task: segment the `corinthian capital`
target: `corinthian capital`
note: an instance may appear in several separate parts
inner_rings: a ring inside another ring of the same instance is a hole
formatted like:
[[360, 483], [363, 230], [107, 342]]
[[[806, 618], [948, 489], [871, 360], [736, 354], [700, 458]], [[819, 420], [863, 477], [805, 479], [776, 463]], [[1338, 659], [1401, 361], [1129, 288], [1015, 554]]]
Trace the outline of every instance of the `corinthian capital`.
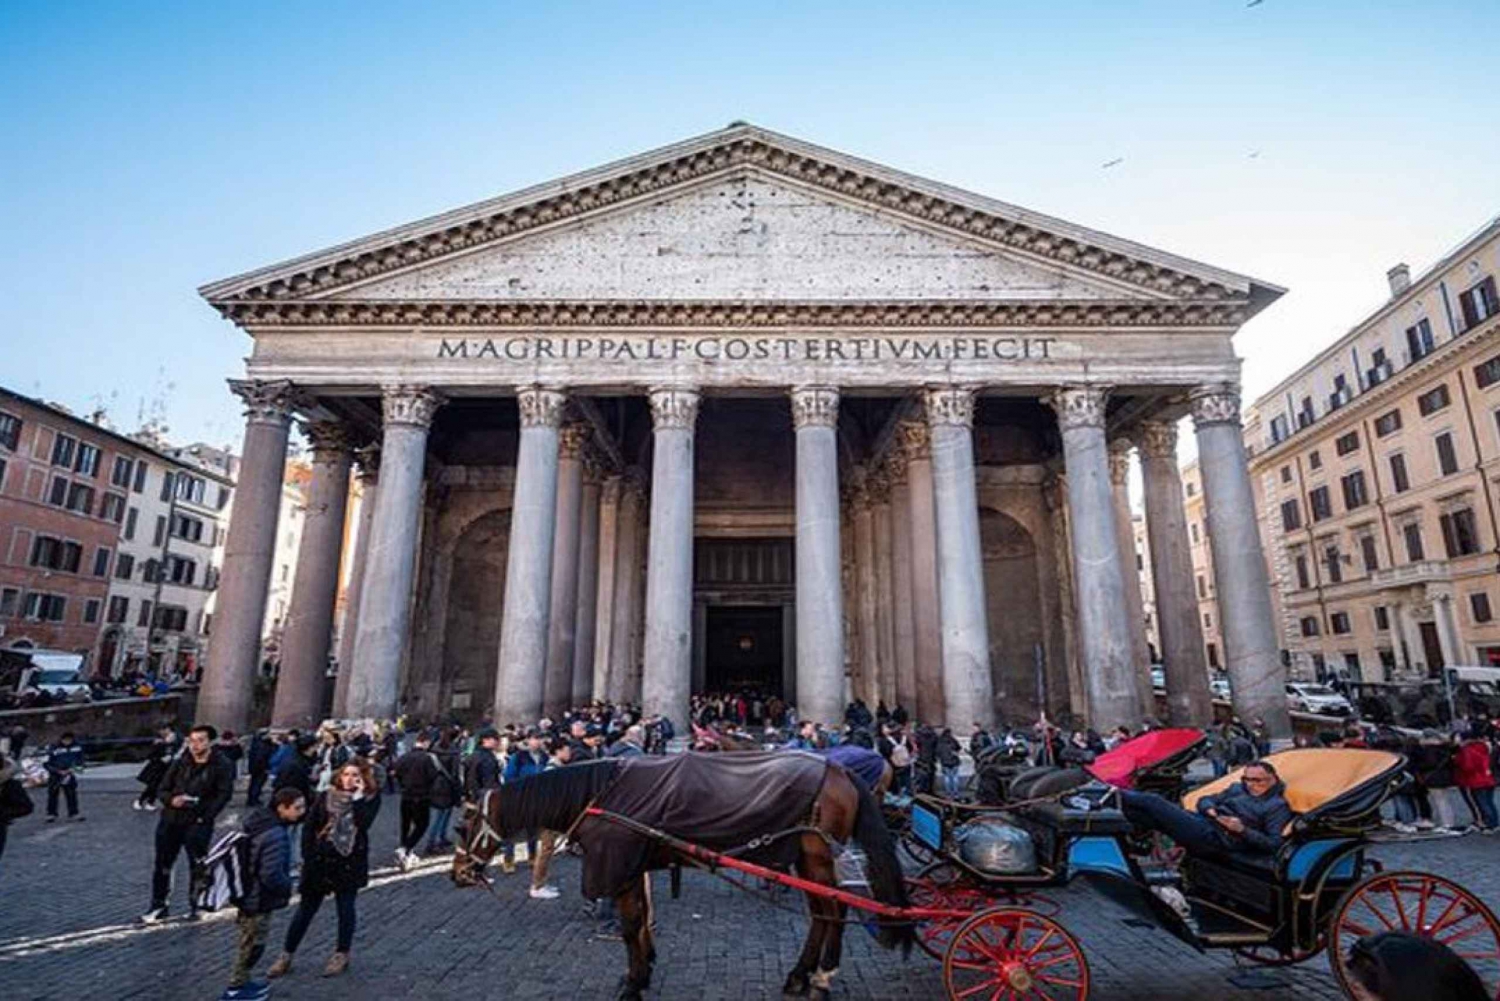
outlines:
[[902, 421], [897, 428], [901, 450], [907, 462], [931, 458], [931, 440], [928, 425], [920, 421]]
[[924, 403], [929, 426], [952, 426], [971, 428], [973, 424], [974, 401], [975, 397], [972, 389], [960, 387], [931, 387], [924, 391]]
[[442, 396], [428, 387], [411, 385], [391, 385], [383, 388], [383, 418], [386, 425], [404, 425], [425, 428], [429, 427], [437, 409], [443, 402]]
[[560, 426], [567, 399], [564, 393], [555, 389], [532, 385], [520, 387], [517, 392], [517, 402], [522, 428], [535, 427], [546, 427], [555, 428]]
[[354, 459], [360, 479], [368, 484], [377, 483], [380, 469], [381, 450], [378, 444], [357, 449], [354, 453]]
[[335, 421], [314, 421], [302, 423], [300, 426], [313, 454], [313, 462], [337, 461], [349, 458], [353, 450], [353, 443], [348, 432], [342, 423]]
[[1109, 442], [1108, 450], [1110, 477], [1112, 483], [1116, 486], [1122, 486], [1127, 482], [1130, 456], [1133, 445], [1129, 439], [1123, 438], [1115, 438]]
[[562, 426], [559, 435], [559, 458], [565, 460], [581, 458], [583, 452], [590, 438], [591, 430], [588, 425], [581, 423], [570, 423]]
[[649, 397], [654, 430], [692, 430], [695, 425], [700, 397], [696, 390], [678, 387], [657, 387], [650, 391]]
[[1195, 428], [1216, 424], [1231, 423], [1236, 425], [1240, 424], [1240, 398], [1238, 386], [1231, 382], [1199, 387], [1191, 392], [1189, 396]]
[[1170, 421], [1150, 421], [1141, 423], [1135, 436], [1135, 442], [1140, 449], [1143, 457], [1153, 459], [1175, 459], [1177, 450], [1177, 423]]
[[836, 427], [840, 395], [837, 388], [823, 385], [806, 385], [794, 387], [791, 391], [791, 404], [794, 428], [798, 430], [810, 427]]
[[231, 390], [243, 400], [248, 423], [272, 424], [284, 427], [289, 425], [292, 413], [299, 401], [292, 383], [288, 381], [231, 380], [227, 381]]
[[1044, 399], [1056, 414], [1060, 429], [1064, 431], [1086, 427], [1104, 427], [1106, 407], [1110, 391], [1108, 387], [1094, 386], [1068, 386], [1057, 388]]

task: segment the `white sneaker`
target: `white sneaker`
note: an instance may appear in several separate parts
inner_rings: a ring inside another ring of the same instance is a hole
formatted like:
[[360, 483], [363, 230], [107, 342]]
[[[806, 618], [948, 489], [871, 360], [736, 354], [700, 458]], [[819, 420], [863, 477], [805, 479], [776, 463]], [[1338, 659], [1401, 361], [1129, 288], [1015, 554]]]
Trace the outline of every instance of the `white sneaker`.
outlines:
[[540, 887], [532, 887], [529, 891], [529, 895], [532, 899], [549, 900], [558, 898], [560, 894], [556, 887], [549, 885], [545, 885]]
[[394, 855], [397, 865], [403, 872], [407, 871], [409, 862], [409, 858], [408, 854], [404, 848], [398, 846], [394, 851]]
[[1430, 830], [1434, 828], [1434, 823], [1429, 819], [1420, 819], [1415, 821], [1413, 826], [1420, 830]]
[[154, 925], [165, 921], [169, 916], [169, 910], [165, 907], [150, 910], [139, 919], [142, 924], [149, 925]]
[[145, 809], [145, 807], [140, 800], [135, 800], [132, 805], [134, 810], [141, 811]]

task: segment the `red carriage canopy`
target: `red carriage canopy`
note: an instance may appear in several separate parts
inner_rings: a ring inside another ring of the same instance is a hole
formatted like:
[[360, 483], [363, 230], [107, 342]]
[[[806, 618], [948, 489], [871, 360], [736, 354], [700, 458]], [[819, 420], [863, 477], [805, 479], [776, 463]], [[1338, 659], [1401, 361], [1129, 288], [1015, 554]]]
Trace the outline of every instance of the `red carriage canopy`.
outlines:
[[1136, 777], [1139, 773], [1172, 760], [1190, 751], [1204, 739], [1203, 731], [1193, 728], [1170, 728], [1150, 731], [1133, 738], [1098, 756], [1086, 769], [1094, 777], [1118, 788], [1129, 789], [1134, 787]]

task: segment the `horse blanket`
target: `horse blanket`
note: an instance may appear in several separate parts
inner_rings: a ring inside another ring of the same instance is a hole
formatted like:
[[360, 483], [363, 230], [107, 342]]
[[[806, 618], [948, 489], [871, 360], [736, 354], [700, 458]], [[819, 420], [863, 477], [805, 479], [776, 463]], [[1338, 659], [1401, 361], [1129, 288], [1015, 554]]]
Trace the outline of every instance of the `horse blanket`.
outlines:
[[[817, 755], [801, 752], [750, 752], [729, 754], [683, 754], [623, 758], [616, 777], [595, 805], [691, 842], [719, 851], [739, 847], [759, 836], [779, 832], [806, 823], [829, 766]], [[575, 828], [574, 837], [584, 853], [582, 891], [590, 899], [613, 896], [651, 865], [656, 843], [604, 818], [587, 817]], [[771, 864], [786, 864], [796, 857], [799, 839], [789, 836], [762, 852], [744, 857]]]
[[841, 766], [859, 781], [867, 792], [871, 790], [882, 780], [885, 767], [885, 760], [878, 752], [853, 744], [845, 744], [836, 746], [820, 753], [828, 760]]

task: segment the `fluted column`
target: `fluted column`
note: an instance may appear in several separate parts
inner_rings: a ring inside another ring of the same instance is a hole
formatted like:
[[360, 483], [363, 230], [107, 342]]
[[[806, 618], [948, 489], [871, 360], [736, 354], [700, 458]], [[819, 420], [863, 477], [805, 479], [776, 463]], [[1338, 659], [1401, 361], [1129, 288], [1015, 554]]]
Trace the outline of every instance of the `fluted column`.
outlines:
[[241, 733], [249, 721], [253, 685], [261, 659], [261, 636], [272, 568], [291, 414], [296, 402], [291, 382], [230, 381], [229, 386], [244, 401], [247, 419], [235, 496], [234, 515], [230, 522], [217, 597], [214, 629], [197, 705], [196, 720]]
[[410, 638], [411, 602], [423, 493], [425, 457], [429, 428], [442, 397], [425, 387], [399, 385], [386, 387], [383, 393], [383, 433], [381, 449], [381, 486], [378, 492], [360, 604], [353, 670], [348, 693], [348, 712], [355, 717], [392, 718], [396, 713], [400, 690], [400, 675]]
[[[873, 506], [873, 522], [875, 577], [878, 678], [876, 688], [878, 701], [883, 701], [888, 708], [895, 704], [896, 695], [894, 582], [892, 578], [893, 530], [889, 479], [883, 467], [871, 473], [869, 484]], [[876, 703], [872, 702], [869, 707], [874, 710]]]
[[959, 387], [929, 388], [923, 396], [930, 430], [938, 552], [938, 565], [945, 720], [949, 726], [966, 728], [976, 722], [992, 728], [995, 714], [989, 651], [987, 615], [972, 433], [974, 391]]
[[590, 433], [585, 424], [568, 424], [559, 433], [558, 470], [551, 570], [544, 700], [544, 713], [556, 721], [572, 704], [582, 501], [583, 451]]
[[358, 450], [354, 455], [360, 487], [354, 542], [342, 621], [339, 634], [338, 666], [332, 711], [336, 718], [348, 718], [348, 691], [353, 669], [358, 617], [378, 487], [379, 449], [376, 445]]
[[1063, 440], [1068, 492], [1069, 521], [1072, 532], [1076, 612], [1090, 725], [1102, 733], [1120, 725], [1137, 727], [1143, 714], [1132, 663], [1133, 656], [1118, 537], [1115, 527], [1105, 432], [1105, 412], [1108, 390], [1098, 386], [1059, 388], [1046, 400], [1056, 412]]
[[1134, 535], [1128, 488], [1129, 457], [1134, 444], [1127, 438], [1117, 438], [1109, 442], [1109, 456], [1112, 499], [1124, 592], [1129, 620], [1134, 671], [1140, 704], [1145, 715], [1155, 716], [1155, 699], [1151, 671], [1151, 661], [1145, 625], [1144, 605], [1136, 561]]
[[843, 598], [840, 543], [841, 536], [837, 446], [838, 389], [828, 386], [799, 386], [791, 391], [791, 409], [796, 440], [795, 496], [796, 514], [796, 611], [797, 707], [802, 719], [830, 723], [842, 720], [844, 674]]
[[878, 698], [879, 668], [877, 579], [876, 575], [873, 502], [869, 490], [869, 472], [863, 468], [857, 468], [851, 478], [850, 505], [853, 522], [854, 568], [854, 620], [859, 670], [854, 693], [873, 708]]
[[666, 715], [682, 733], [688, 727], [691, 684], [694, 497], [694, 436], [700, 396], [695, 389], [664, 387], [651, 390], [650, 401], [654, 427], [646, 603], [646, 619], [642, 668], [642, 700], [644, 713]]
[[542, 714], [547, 674], [547, 648], [558, 484], [560, 427], [567, 400], [563, 391], [528, 385], [518, 390], [517, 401], [521, 427], [516, 465], [496, 687], [495, 722], [533, 725]]
[[896, 702], [910, 713], [917, 712], [916, 627], [912, 584], [913, 572], [912, 518], [906, 456], [899, 443], [893, 448], [887, 467], [891, 488], [891, 568]]
[[612, 699], [611, 671], [614, 611], [616, 602], [616, 566], [618, 559], [619, 517], [623, 478], [618, 475], [610, 475], [603, 480], [600, 490], [598, 559], [598, 578], [596, 590], [594, 640], [592, 659], [592, 687], [596, 698]]
[[625, 475], [619, 509], [616, 559], [614, 571], [614, 593], [610, 648], [609, 683], [610, 698], [616, 702], [638, 703], [641, 698], [641, 680], [636, 659], [637, 637], [641, 629], [641, 568], [647, 543], [645, 519], [646, 493], [643, 474], [632, 467]]
[[604, 688], [594, 688], [594, 676], [599, 565], [600, 516], [602, 475], [596, 458], [586, 449], [583, 461], [575, 624], [574, 651], [572, 667], [572, 704], [581, 705], [604, 695]]
[[1176, 422], [1143, 423], [1136, 437], [1141, 456], [1148, 542], [1154, 583], [1156, 616], [1164, 670], [1170, 721], [1175, 725], [1207, 725], [1212, 719], [1212, 706], [1178, 460]]
[[1226, 660], [1236, 712], [1243, 718], [1261, 717], [1274, 740], [1289, 740], [1291, 732], [1284, 691], [1286, 671], [1281, 663], [1267, 571], [1260, 541], [1242, 435], [1238, 386], [1223, 384], [1197, 388], [1191, 397]]
[[911, 583], [915, 646], [916, 704], [907, 708], [918, 720], [934, 725], [941, 723], [945, 712], [943, 680], [942, 642], [939, 601], [937, 525], [934, 504], [933, 471], [929, 430], [926, 422], [903, 422], [899, 429], [906, 458], [911, 539]]
[[352, 457], [351, 444], [341, 424], [317, 421], [303, 426], [312, 451], [312, 472], [293, 587], [294, 599], [286, 615], [281, 664], [273, 706], [272, 725], [279, 728], [314, 728], [323, 718], [322, 703], [336, 600]]

